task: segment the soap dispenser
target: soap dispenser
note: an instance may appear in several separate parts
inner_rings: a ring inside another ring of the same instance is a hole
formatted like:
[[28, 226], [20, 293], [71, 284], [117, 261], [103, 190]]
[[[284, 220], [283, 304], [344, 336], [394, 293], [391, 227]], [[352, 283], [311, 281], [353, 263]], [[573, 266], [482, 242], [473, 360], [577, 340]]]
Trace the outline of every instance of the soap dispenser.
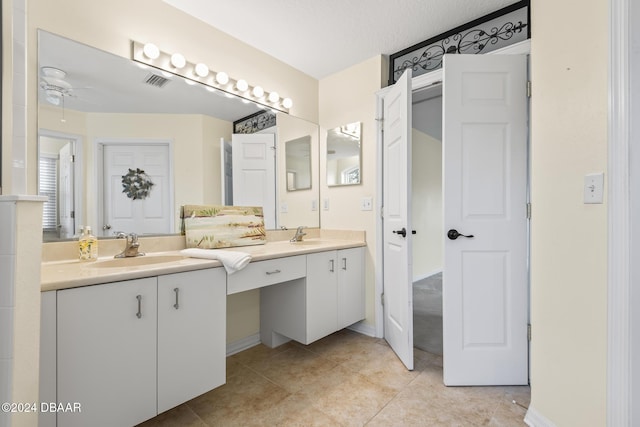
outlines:
[[81, 261], [93, 261], [97, 260], [98, 256], [98, 241], [96, 237], [92, 234], [90, 226], [86, 226], [81, 232], [81, 235], [79, 239], [79, 257]]

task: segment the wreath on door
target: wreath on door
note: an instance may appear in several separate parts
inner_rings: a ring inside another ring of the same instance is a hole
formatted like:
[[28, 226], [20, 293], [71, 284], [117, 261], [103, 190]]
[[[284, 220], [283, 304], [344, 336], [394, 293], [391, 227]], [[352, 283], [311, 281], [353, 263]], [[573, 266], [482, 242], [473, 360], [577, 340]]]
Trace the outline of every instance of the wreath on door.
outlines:
[[154, 185], [149, 176], [142, 170], [138, 168], [134, 169], [128, 169], [128, 173], [122, 176], [123, 193], [125, 193], [127, 197], [134, 200], [144, 199], [149, 196], [151, 189]]

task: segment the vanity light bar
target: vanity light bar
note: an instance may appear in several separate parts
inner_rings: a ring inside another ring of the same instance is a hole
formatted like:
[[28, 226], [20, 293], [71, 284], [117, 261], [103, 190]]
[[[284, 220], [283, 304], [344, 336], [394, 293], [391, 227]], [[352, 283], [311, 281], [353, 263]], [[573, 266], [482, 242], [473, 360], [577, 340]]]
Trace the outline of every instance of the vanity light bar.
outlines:
[[233, 79], [226, 73], [221, 71], [215, 72], [211, 71], [207, 65], [202, 63], [192, 63], [186, 60], [184, 56], [178, 53], [171, 54], [160, 51], [156, 45], [150, 43], [144, 44], [133, 40], [132, 45], [133, 60], [138, 62], [184, 78], [188, 81], [196, 82], [213, 89], [219, 90], [231, 96], [240, 98], [246, 102], [252, 102], [266, 108], [287, 113], [293, 104], [291, 98], [281, 98], [277, 91], [267, 93], [260, 85], [252, 86], [242, 79]]

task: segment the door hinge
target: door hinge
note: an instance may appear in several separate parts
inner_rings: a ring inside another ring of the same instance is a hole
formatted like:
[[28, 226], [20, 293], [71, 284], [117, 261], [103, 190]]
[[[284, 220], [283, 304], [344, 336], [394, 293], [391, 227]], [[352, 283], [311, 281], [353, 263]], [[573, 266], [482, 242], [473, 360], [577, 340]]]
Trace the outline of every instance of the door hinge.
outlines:
[[381, 293], [381, 305], [384, 306], [384, 293], [385, 292]]
[[531, 324], [528, 324], [527, 327], [527, 338], [528, 342], [531, 342], [531, 335], [532, 337], [531, 330]]
[[531, 219], [532, 213], [532, 206], [530, 202], [526, 204], [526, 213], [527, 219]]
[[75, 218], [75, 211], [71, 211], [70, 214], [70, 218], [76, 219]]
[[527, 82], [527, 90], [526, 88], [527, 93], [527, 97], [531, 99], [532, 93], [531, 81], [529, 79]]
[[381, 219], [384, 219], [384, 206], [381, 206], [380, 211], [380, 215]]
[[75, 155], [71, 155], [71, 163], [75, 163]]

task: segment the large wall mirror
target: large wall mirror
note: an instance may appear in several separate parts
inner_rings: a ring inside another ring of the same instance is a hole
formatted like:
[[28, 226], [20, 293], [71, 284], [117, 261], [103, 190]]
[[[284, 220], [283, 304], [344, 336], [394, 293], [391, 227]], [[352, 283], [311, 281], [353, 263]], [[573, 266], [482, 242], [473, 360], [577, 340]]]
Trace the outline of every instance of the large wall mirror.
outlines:
[[[89, 225], [99, 237], [109, 237], [120, 231], [144, 234], [172, 234], [180, 231], [179, 207], [186, 204], [224, 205], [225, 164], [231, 157], [223, 152], [233, 133], [233, 122], [257, 113], [261, 107], [232, 98], [206, 87], [71, 40], [40, 30], [38, 34], [39, 91], [38, 116], [38, 191], [51, 199], [45, 207], [44, 241], [73, 238], [81, 225]], [[297, 226], [320, 227], [317, 203], [319, 197], [319, 128], [316, 124], [282, 113], [276, 113], [276, 126], [261, 131], [275, 134], [275, 167], [273, 208], [276, 228]], [[284, 142], [309, 135], [310, 188], [294, 192], [286, 191], [287, 174]], [[233, 184], [227, 182], [226, 194]], [[141, 186], [149, 191], [135, 190]]]
[[355, 185], [361, 183], [361, 131], [362, 127], [360, 122], [355, 122], [328, 130], [327, 135], [327, 174], [327, 186]]

